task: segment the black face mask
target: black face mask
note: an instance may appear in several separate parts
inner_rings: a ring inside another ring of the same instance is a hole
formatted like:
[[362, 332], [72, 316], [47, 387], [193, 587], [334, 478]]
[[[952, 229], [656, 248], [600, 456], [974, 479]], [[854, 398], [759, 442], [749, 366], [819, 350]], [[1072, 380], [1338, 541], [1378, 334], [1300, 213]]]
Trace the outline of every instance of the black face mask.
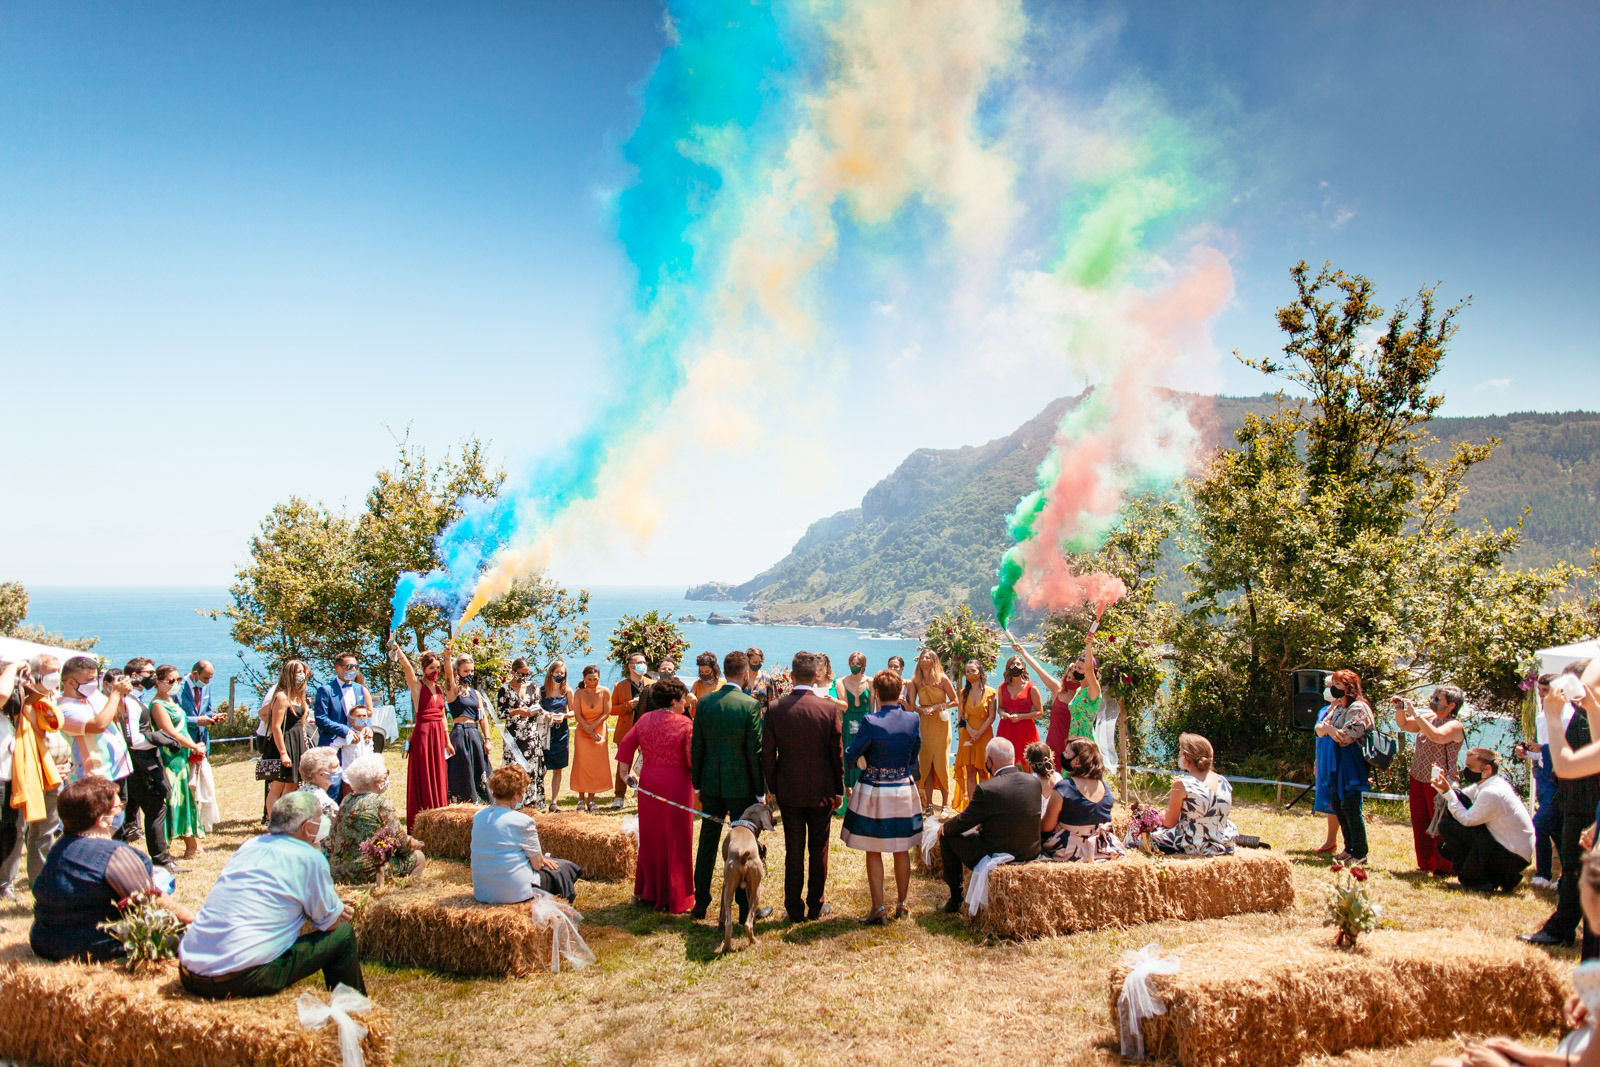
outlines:
[[557, 683], [562, 684], [566, 683], [567, 675], [564, 673], [560, 674], [552, 675], [552, 680]]
[[468, 673], [460, 676], [459, 679], [460, 684], [469, 687], [475, 686], [476, 676], [474, 673]]
[[1330, 686], [1329, 690], [1335, 700], [1341, 699], [1345, 696], [1345, 692], [1343, 688], [1336, 686]]
[[1483, 777], [1481, 772], [1465, 767], [1459, 773], [1459, 778], [1462, 783], [1469, 784], [1474, 784], [1480, 781]]
[[1071, 675], [1074, 681], [1082, 682], [1086, 677], [1083, 671], [1074, 670]]
[[143, 690], [150, 690], [156, 687], [156, 680], [152, 677], [141, 677], [138, 682], [139, 688]]

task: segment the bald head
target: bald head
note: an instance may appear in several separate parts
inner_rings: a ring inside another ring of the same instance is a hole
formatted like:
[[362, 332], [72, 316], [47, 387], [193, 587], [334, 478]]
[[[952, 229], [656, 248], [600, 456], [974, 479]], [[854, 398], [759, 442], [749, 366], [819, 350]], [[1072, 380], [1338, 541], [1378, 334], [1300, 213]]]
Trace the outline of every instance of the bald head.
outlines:
[[209, 684], [215, 673], [214, 668], [210, 661], [202, 659], [195, 663], [191, 672], [191, 677], [202, 684]]

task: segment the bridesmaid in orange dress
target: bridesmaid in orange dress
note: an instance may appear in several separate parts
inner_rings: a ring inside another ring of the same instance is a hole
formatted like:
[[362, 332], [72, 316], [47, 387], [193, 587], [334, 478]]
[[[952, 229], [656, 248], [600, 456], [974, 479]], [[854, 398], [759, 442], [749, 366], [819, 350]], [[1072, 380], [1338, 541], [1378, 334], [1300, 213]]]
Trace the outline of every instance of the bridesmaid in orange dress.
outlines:
[[[639, 847], [634, 894], [635, 902], [674, 914], [689, 912], [694, 906], [692, 854], [693, 816], [688, 809], [693, 796], [690, 759], [693, 726], [685, 711], [689, 692], [679, 679], [668, 677], [649, 686], [645, 696], [645, 711], [617, 747], [618, 773], [628, 773], [636, 753], [642, 754], [642, 767], [638, 782]], [[677, 805], [663, 803], [656, 797], [663, 797]]]
[[[410, 694], [415, 715], [408, 753], [406, 808], [406, 824], [408, 833], [412, 830], [416, 815], [422, 811], [446, 806], [448, 801], [447, 759], [455, 753], [446, 731], [444, 720], [445, 705], [450, 695], [441, 685], [442, 660], [438, 654], [426, 650], [418, 657], [423, 676], [420, 680], [397, 640], [390, 636], [389, 657], [401, 666]], [[452, 647], [448, 641], [445, 646], [446, 657], [450, 655]]]
[[613, 782], [609, 747], [606, 737], [606, 728], [611, 706], [611, 692], [600, 685], [600, 672], [596, 665], [588, 665], [583, 670], [580, 687], [574, 692], [573, 703], [575, 731], [572, 736], [572, 766], [570, 788], [579, 795], [579, 809], [594, 812], [596, 795], [611, 789]]

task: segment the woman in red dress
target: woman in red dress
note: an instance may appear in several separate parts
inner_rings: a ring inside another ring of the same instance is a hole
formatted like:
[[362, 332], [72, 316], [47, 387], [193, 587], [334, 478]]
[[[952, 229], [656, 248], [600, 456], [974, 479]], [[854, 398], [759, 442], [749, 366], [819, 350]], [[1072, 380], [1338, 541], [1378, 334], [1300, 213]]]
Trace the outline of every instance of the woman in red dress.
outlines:
[[[643, 755], [638, 784], [639, 847], [634, 894], [637, 903], [649, 904], [657, 910], [676, 914], [690, 911], [694, 905], [692, 853], [693, 815], [686, 809], [693, 801], [690, 765], [692, 724], [686, 713], [687, 690], [681, 681], [668, 676], [648, 687], [643, 697], [649, 706], [619, 743], [616, 758], [621, 776], [627, 777], [636, 752]], [[644, 791], [686, 806], [682, 808], [667, 805]]]
[[997, 736], [1011, 741], [1014, 747], [1016, 761], [1019, 766], [1025, 765], [1024, 753], [1027, 746], [1040, 740], [1036, 723], [1043, 712], [1042, 697], [1029, 679], [1026, 664], [1020, 656], [1013, 656], [1007, 662], [1004, 673], [1005, 681], [999, 691], [998, 700], [1000, 721], [997, 730]]
[[[408, 833], [412, 830], [415, 817], [419, 812], [448, 805], [447, 759], [455, 753], [445, 728], [444, 714], [447, 695], [442, 687], [440, 677], [442, 661], [438, 654], [424, 650], [419, 657], [423, 677], [419, 679], [408, 658], [392, 636], [389, 645], [390, 658], [401, 665], [415, 712], [408, 753], [406, 804], [406, 825]], [[446, 658], [451, 653], [451, 646], [448, 641], [445, 646]]]

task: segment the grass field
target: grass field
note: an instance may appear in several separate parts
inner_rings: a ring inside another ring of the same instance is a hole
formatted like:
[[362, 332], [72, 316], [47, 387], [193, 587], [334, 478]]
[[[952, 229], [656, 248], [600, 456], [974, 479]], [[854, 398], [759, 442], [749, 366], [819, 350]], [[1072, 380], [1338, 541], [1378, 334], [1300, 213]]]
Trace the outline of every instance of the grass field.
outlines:
[[[1303, 931], [1308, 938], [1332, 937], [1321, 925], [1327, 860], [1309, 853], [1323, 838], [1323, 817], [1279, 811], [1269, 793], [1248, 800], [1241, 789], [1234, 816], [1243, 832], [1258, 834], [1294, 862], [1298, 904], [1283, 915], [1252, 915], [1194, 923], [1166, 923], [1017, 944], [985, 941], [961, 919], [939, 913], [946, 891], [936, 878], [913, 875], [911, 917], [887, 927], [865, 928], [856, 921], [869, 910], [862, 856], [833, 841], [828, 897], [835, 914], [822, 921], [791, 926], [773, 920], [758, 925], [759, 944], [721, 959], [712, 923], [660, 916], [632, 907], [630, 885], [579, 882], [584, 934], [599, 960], [587, 970], [515, 980], [456, 979], [418, 970], [367, 964], [368, 990], [398, 1021], [399, 1062], [406, 1064], [817, 1063], [956, 1063], [1002, 1055], [1011, 1062], [1120, 1063], [1106, 1001], [1107, 971], [1126, 949], [1278, 931]], [[1450, 890], [1414, 870], [1409, 826], [1401, 808], [1369, 815], [1373, 865], [1371, 890], [1392, 923], [1407, 929], [1438, 929], [1440, 953], [1470, 953], [1474, 939], [1505, 938], [1536, 928], [1552, 908], [1553, 894], [1528, 888], [1496, 899]], [[196, 909], [235, 847], [259, 831], [261, 790], [246, 761], [216, 767], [224, 819], [180, 883], [178, 897]], [[0, 959], [32, 958], [25, 945], [31, 903], [26, 891], [0, 911]], [[1418, 1063], [1457, 1046], [1435, 1042], [1307, 1062], [1361, 1064]], [[771, 834], [764, 897], [781, 914], [782, 838]], [[391, 749], [392, 799], [403, 807], [404, 763]]]

